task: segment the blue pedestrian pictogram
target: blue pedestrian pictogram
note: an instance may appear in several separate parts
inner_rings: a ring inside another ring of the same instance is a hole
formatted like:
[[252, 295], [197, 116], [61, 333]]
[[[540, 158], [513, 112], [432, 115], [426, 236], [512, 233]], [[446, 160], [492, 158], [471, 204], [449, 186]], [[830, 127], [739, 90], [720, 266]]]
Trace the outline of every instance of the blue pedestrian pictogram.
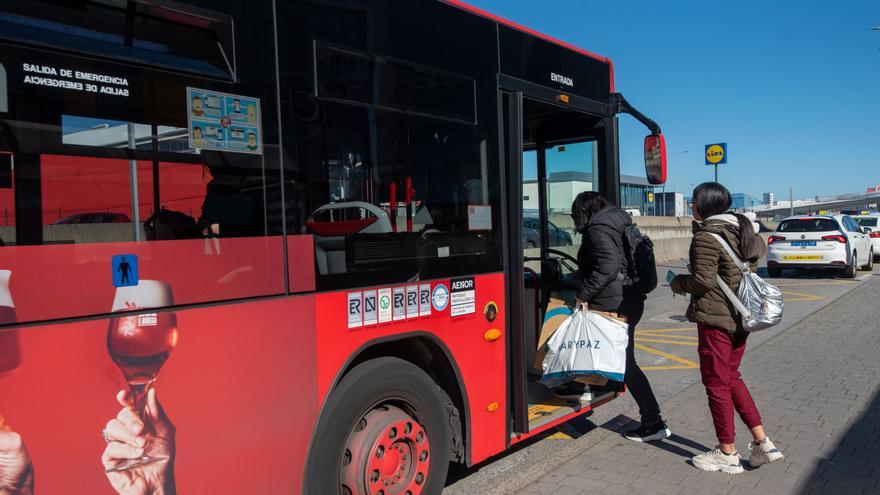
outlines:
[[112, 279], [114, 287], [126, 287], [138, 285], [138, 261], [136, 255], [126, 254], [118, 255], [112, 257]]

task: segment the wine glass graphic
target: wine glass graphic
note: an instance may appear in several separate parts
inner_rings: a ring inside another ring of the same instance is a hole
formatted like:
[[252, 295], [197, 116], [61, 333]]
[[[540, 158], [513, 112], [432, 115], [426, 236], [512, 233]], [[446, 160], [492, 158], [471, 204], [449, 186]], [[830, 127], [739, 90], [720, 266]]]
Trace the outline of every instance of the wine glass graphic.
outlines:
[[[141, 312], [119, 315], [111, 319], [108, 332], [107, 343], [109, 354], [124, 375], [134, 399], [135, 411], [143, 420], [148, 432], [150, 427], [146, 420], [148, 416], [144, 413], [147, 401], [147, 394], [156, 380], [159, 371], [178, 342], [178, 334], [176, 316], [174, 312]], [[117, 288], [112, 308], [113, 312], [145, 310], [151, 308], [166, 307], [173, 304], [171, 286], [164, 282], [152, 280], [140, 280], [137, 286]], [[138, 459], [134, 459], [123, 465], [107, 471], [112, 472], [129, 470], [135, 467], [166, 460], [164, 457], [153, 457], [145, 455]]]
[[[8, 330], [0, 329], [0, 379], [18, 369], [21, 363], [21, 356], [19, 346], [19, 341], [18, 330]], [[14, 304], [9, 287], [9, 283], [12, 273], [10, 270], [0, 270], [0, 325], [5, 325], [17, 322]]]

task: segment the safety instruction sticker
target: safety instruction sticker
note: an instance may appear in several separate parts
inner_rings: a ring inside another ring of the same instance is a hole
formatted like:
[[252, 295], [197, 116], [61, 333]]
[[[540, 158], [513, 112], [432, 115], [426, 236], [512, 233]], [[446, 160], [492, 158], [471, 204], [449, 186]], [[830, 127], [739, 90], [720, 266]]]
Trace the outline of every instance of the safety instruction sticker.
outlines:
[[262, 142], [260, 100], [255, 98], [187, 87], [188, 130], [190, 147], [197, 149], [204, 149], [256, 154], [263, 154]]
[[132, 287], [139, 285], [138, 266], [138, 259], [136, 255], [130, 254], [120, 254], [112, 257], [111, 263], [112, 279], [114, 287]]
[[451, 293], [450, 297], [451, 315], [453, 317], [468, 315], [475, 313], [476, 306], [475, 277], [468, 277], [466, 278], [454, 279], [450, 281]]

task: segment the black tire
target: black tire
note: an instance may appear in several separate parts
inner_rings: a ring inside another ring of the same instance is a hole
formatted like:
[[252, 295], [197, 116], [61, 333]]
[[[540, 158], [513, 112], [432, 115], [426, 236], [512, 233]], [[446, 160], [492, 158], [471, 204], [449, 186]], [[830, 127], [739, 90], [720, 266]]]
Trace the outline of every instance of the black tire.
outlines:
[[[363, 426], [378, 411], [405, 411], [423, 430], [427, 440], [428, 470], [420, 486], [422, 495], [440, 493], [444, 487], [450, 458], [451, 433], [447, 404], [451, 403], [444, 391], [422, 370], [409, 362], [397, 358], [383, 357], [360, 363], [346, 375], [331, 393], [318, 424], [315, 437], [307, 462], [305, 493], [311, 495], [349, 494], [342, 488], [343, 464], [347, 459], [350, 465], [354, 460], [351, 451], [347, 449], [353, 436], [361, 435], [370, 429]], [[351, 495], [359, 495], [365, 492], [364, 487], [349, 487]], [[370, 457], [366, 457], [363, 466], [364, 470], [369, 463]], [[423, 469], [418, 464], [413, 467], [413, 472]]]
[[768, 273], [769, 277], [774, 278], [780, 278], [782, 274], [782, 269], [780, 268], [769, 268], [768, 266]]
[[858, 273], [857, 258], [857, 252], [854, 251], [853, 254], [852, 263], [844, 269], [842, 276], [844, 278], [852, 279], [856, 277]]
[[874, 263], [874, 254], [872, 249], [870, 253], [869, 252], [868, 260], [867, 264], [861, 267], [862, 271], [873, 271]]

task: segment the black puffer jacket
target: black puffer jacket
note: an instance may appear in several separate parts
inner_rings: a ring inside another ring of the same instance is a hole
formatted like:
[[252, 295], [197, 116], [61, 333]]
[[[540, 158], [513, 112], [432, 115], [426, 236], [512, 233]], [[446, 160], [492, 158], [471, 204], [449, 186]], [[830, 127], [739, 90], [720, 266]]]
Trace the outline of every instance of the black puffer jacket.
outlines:
[[627, 265], [623, 244], [623, 235], [627, 226], [632, 223], [631, 216], [620, 208], [610, 207], [601, 210], [590, 218], [583, 234], [583, 241], [578, 253], [578, 267], [582, 278], [578, 295], [579, 299], [588, 301], [590, 307], [597, 310], [615, 312], [619, 310], [623, 302], [624, 292], [623, 280], [625, 276]]

